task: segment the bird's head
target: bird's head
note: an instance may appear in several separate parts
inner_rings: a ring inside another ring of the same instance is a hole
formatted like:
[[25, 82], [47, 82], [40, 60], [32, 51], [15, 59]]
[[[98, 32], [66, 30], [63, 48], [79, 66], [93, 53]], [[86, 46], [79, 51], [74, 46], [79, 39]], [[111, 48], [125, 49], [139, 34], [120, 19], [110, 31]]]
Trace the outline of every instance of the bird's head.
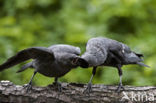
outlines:
[[88, 68], [89, 67], [89, 63], [84, 59], [80, 57], [76, 56], [78, 57], [72, 58], [71, 64], [72, 63], [74, 65], [79, 66], [83, 68]]
[[83, 68], [88, 68], [89, 65], [88, 62], [79, 56], [75, 54], [69, 53], [56, 53], [55, 57], [56, 56], [57, 57], [56, 60], [61, 64], [64, 66], [69, 67], [73, 67], [71, 68], [75, 67], [74, 68], [78, 66], [82, 67]]

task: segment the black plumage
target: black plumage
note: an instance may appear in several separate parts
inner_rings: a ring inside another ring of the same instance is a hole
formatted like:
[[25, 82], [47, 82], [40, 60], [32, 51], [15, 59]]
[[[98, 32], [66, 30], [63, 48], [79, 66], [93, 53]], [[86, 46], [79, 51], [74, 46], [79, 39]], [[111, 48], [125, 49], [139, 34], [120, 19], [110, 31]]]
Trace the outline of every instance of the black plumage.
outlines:
[[69, 72], [72, 68], [77, 68], [75, 67], [80, 66], [84, 68], [89, 66], [88, 65], [87, 62], [79, 56], [81, 51], [79, 47], [75, 47], [70, 45], [57, 44], [59, 45], [54, 45], [47, 48], [45, 47], [34, 47], [26, 49], [23, 50], [19, 52], [14, 56], [8, 59], [7, 61], [0, 65], [0, 71], [11, 67], [15, 65], [30, 59], [33, 59], [33, 61], [26, 64], [18, 71], [16, 72], [21, 72], [30, 67], [30, 68], [34, 68], [34, 73], [30, 81], [27, 86], [28, 88], [28, 90], [31, 86], [33, 77], [34, 77], [37, 72], [49, 77], [55, 77], [55, 83], [58, 84], [57, 79], [62, 76]]
[[126, 45], [122, 43], [115, 40], [109, 39], [110, 38], [96, 37], [98, 38], [93, 38], [89, 40], [86, 47], [86, 51], [81, 57], [86, 60], [89, 64], [90, 67], [93, 67], [92, 76], [88, 84], [88, 86], [85, 91], [89, 93], [91, 90], [91, 84], [93, 77], [94, 76], [96, 72], [96, 68], [99, 66], [108, 66], [115, 67], [119, 70], [118, 71], [120, 78], [119, 87], [118, 85], [117, 91], [119, 92], [122, 87], [123, 89], [122, 82], [122, 71], [121, 67], [124, 65], [133, 64], [137, 64], [148, 67], [148, 66], [141, 62], [144, 61], [140, 58], [144, 56], [141, 54], [136, 53], [130, 50], [130, 48]]

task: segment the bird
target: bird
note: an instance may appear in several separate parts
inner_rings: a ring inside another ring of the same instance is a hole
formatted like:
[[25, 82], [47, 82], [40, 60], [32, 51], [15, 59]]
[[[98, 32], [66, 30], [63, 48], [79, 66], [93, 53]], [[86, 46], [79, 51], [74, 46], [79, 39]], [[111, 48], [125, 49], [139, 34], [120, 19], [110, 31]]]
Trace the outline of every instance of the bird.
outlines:
[[61, 44], [56, 44], [49, 47], [31, 47], [20, 51], [15, 55], [9, 58], [7, 61], [0, 65], [0, 71], [1, 71], [16, 65], [22, 62], [26, 61], [30, 59], [34, 59], [32, 61], [22, 66], [17, 72], [18, 73], [23, 71], [29, 68], [33, 68], [34, 70], [34, 72], [29, 82], [29, 83], [24, 86], [24, 87], [28, 88], [25, 90], [29, 91], [32, 87], [32, 81], [37, 72], [45, 76], [50, 77], [54, 77], [54, 84], [57, 85], [59, 91], [61, 91], [62, 90], [61, 85], [62, 84], [58, 82], [58, 78], [61, 77], [70, 71], [70, 70], [79, 66], [85, 68], [87, 68], [89, 64], [83, 59], [79, 56], [81, 52], [79, 47], [71, 46], [73, 45]]
[[98, 66], [108, 66], [117, 68], [120, 79], [118, 87], [116, 90], [118, 92], [120, 92], [121, 89], [125, 90], [124, 89], [122, 82], [122, 67], [123, 65], [136, 64], [147, 67], [150, 67], [142, 62], [143, 61], [142, 56], [143, 58], [143, 54], [140, 54], [133, 51], [125, 44], [115, 40], [109, 38], [101, 37], [97, 37], [89, 39], [86, 46], [86, 50], [84, 54], [82, 54], [81, 58], [82, 58], [88, 62], [89, 66], [89, 67], [93, 67], [92, 71], [92, 75], [89, 82], [88, 83], [87, 87], [84, 91], [84, 93], [90, 93], [92, 90], [92, 80], [95, 74], [96, 74], [96, 70]]

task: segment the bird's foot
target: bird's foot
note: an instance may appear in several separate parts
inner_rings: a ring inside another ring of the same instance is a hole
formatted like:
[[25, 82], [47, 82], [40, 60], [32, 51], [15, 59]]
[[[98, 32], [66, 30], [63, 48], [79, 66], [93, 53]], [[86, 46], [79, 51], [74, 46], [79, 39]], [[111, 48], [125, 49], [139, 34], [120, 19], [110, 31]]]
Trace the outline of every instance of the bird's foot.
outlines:
[[32, 88], [32, 83], [27, 83], [29, 84], [26, 84], [22, 87], [26, 88], [26, 92], [30, 91]]
[[92, 91], [92, 83], [88, 83], [87, 88], [82, 92], [85, 94], [90, 94]]
[[118, 93], [122, 90], [120, 89], [125, 90], [123, 85], [121, 84], [123, 83], [119, 83], [118, 88], [117, 86], [116, 92]]
[[59, 92], [62, 92], [62, 87], [60, 82], [54, 82], [53, 84], [56, 86]]

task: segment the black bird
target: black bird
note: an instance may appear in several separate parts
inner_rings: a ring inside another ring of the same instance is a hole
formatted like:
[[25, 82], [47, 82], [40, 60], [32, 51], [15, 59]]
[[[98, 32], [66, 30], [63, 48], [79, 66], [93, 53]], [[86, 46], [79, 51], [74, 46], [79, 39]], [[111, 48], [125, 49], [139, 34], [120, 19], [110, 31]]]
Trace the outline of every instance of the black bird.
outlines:
[[118, 73], [120, 77], [120, 81], [117, 90], [117, 92], [120, 92], [121, 87], [122, 88], [124, 89], [122, 83], [122, 71], [121, 67], [124, 65], [133, 64], [138, 64], [142, 66], [148, 67], [150, 67], [141, 62], [144, 61], [140, 58], [144, 56], [142, 54], [138, 54], [130, 50], [130, 48], [126, 45], [122, 43], [115, 40], [110, 39], [101, 37], [96, 37], [98, 38], [93, 38], [89, 40], [86, 47], [86, 51], [81, 57], [86, 60], [89, 64], [90, 67], [93, 67], [92, 74], [92, 75], [89, 82], [87, 87], [85, 91], [84, 92], [90, 93], [92, 89], [91, 86], [92, 80], [94, 76], [96, 73], [96, 68], [99, 66], [107, 66], [116, 67], [118, 69]]
[[55, 77], [55, 82], [53, 83], [57, 85], [59, 90], [61, 91], [61, 84], [57, 81], [59, 77], [63, 76], [64, 75], [69, 72], [72, 68], [76, 68], [78, 66], [82, 66], [80, 67], [86, 68], [88, 67], [88, 63], [83, 59], [79, 57], [80, 53], [81, 52], [79, 47], [75, 47], [70, 45], [57, 44], [59, 45], [54, 45], [47, 48], [45, 47], [34, 47], [25, 49], [19, 52], [14, 56], [10, 58], [4, 63], [0, 65], [0, 71], [11, 67], [15, 65], [30, 59], [33, 59], [33, 61], [24, 65], [21, 69], [16, 72], [21, 72], [28, 68], [34, 68], [34, 72], [32, 77], [27, 85], [26, 84], [27, 90], [31, 89], [32, 85], [32, 80], [35, 75], [37, 72], [49, 77]]

